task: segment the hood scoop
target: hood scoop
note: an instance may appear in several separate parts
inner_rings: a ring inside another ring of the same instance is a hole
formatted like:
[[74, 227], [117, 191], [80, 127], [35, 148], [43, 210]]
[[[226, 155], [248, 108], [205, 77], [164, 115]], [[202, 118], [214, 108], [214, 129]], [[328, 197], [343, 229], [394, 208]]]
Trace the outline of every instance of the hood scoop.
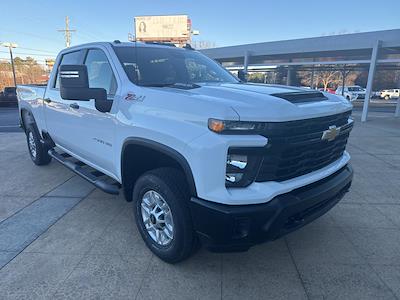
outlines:
[[301, 103], [314, 102], [323, 101], [328, 99], [324, 94], [320, 92], [308, 91], [302, 91], [300, 92], [295, 92], [275, 93], [271, 94], [272, 96], [287, 100], [288, 101], [292, 103]]

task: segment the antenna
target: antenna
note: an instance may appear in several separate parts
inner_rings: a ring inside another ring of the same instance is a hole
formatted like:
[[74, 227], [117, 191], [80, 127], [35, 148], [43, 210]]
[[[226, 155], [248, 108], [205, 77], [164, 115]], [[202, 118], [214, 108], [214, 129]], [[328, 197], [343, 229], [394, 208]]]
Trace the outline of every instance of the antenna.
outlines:
[[71, 41], [71, 32], [76, 32], [76, 30], [74, 29], [69, 29], [69, 18], [67, 15], [65, 18], [65, 29], [60, 29], [56, 31], [63, 32], [64, 34], [65, 40], [65, 44], [67, 48], [70, 47]]

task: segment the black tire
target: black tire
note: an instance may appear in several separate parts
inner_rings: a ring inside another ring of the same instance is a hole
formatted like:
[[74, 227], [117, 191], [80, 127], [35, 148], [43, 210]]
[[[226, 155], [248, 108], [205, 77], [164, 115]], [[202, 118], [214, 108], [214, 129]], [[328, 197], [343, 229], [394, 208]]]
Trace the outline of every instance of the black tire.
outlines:
[[[133, 190], [134, 210], [137, 227], [143, 239], [148, 247], [154, 254], [167, 263], [176, 263], [186, 259], [198, 248], [198, 242], [197, 237], [193, 229], [191, 217], [188, 205], [189, 198], [190, 196], [184, 176], [179, 170], [172, 168], [159, 168], [145, 173], [137, 180]], [[173, 220], [173, 239], [165, 246], [158, 243], [151, 237], [144, 224], [142, 216], [142, 200], [145, 193], [150, 191], [154, 191], [158, 193], [168, 205], [172, 214]]]
[[346, 96], [346, 98], [349, 102], [351, 100], [349, 96]]
[[33, 124], [31, 124], [26, 127], [26, 134], [28, 149], [31, 158], [33, 162], [37, 165], [46, 165], [50, 163], [52, 158], [51, 157], [48, 153], [48, 150], [43, 143], [40, 142], [40, 137], [36, 129]]
[[387, 95], [383, 98], [386, 100], [389, 100], [390, 98], [391, 97]]

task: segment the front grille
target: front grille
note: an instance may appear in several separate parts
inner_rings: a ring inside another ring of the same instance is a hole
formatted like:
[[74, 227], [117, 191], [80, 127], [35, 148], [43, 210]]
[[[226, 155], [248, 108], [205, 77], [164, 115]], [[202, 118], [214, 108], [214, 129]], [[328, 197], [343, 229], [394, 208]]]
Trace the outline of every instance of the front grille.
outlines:
[[[268, 137], [268, 145], [263, 154], [263, 159], [256, 180], [257, 182], [268, 181], [282, 181], [297, 177], [306, 174], [324, 167], [337, 160], [343, 155], [353, 123], [347, 123], [351, 112], [347, 112], [326, 117], [305, 120], [274, 123], [269, 123], [263, 135]], [[323, 131], [327, 130], [332, 124], [342, 128], [339, 135], [333, 141], [321, 140]]]

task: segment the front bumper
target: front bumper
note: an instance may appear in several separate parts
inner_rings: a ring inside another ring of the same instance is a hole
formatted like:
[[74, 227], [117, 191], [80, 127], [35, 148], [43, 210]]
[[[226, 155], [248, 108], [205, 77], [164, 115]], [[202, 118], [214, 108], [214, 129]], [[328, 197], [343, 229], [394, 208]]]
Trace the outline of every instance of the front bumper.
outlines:
[[256, 244], [276, 239], [309, 223], [325, 213], [341, 200], [351, 185], [353, 174], [353, 168], [348, 164], [330, 176], [311, 184], [294, 190], [288, 193], [277, 196], [265, 204], [243, 205], [230, 205], [220, 204], [196, 198], [191, 199], [190, 206], [194, 227], [205, 247], [212, 251], [244, 251]]

